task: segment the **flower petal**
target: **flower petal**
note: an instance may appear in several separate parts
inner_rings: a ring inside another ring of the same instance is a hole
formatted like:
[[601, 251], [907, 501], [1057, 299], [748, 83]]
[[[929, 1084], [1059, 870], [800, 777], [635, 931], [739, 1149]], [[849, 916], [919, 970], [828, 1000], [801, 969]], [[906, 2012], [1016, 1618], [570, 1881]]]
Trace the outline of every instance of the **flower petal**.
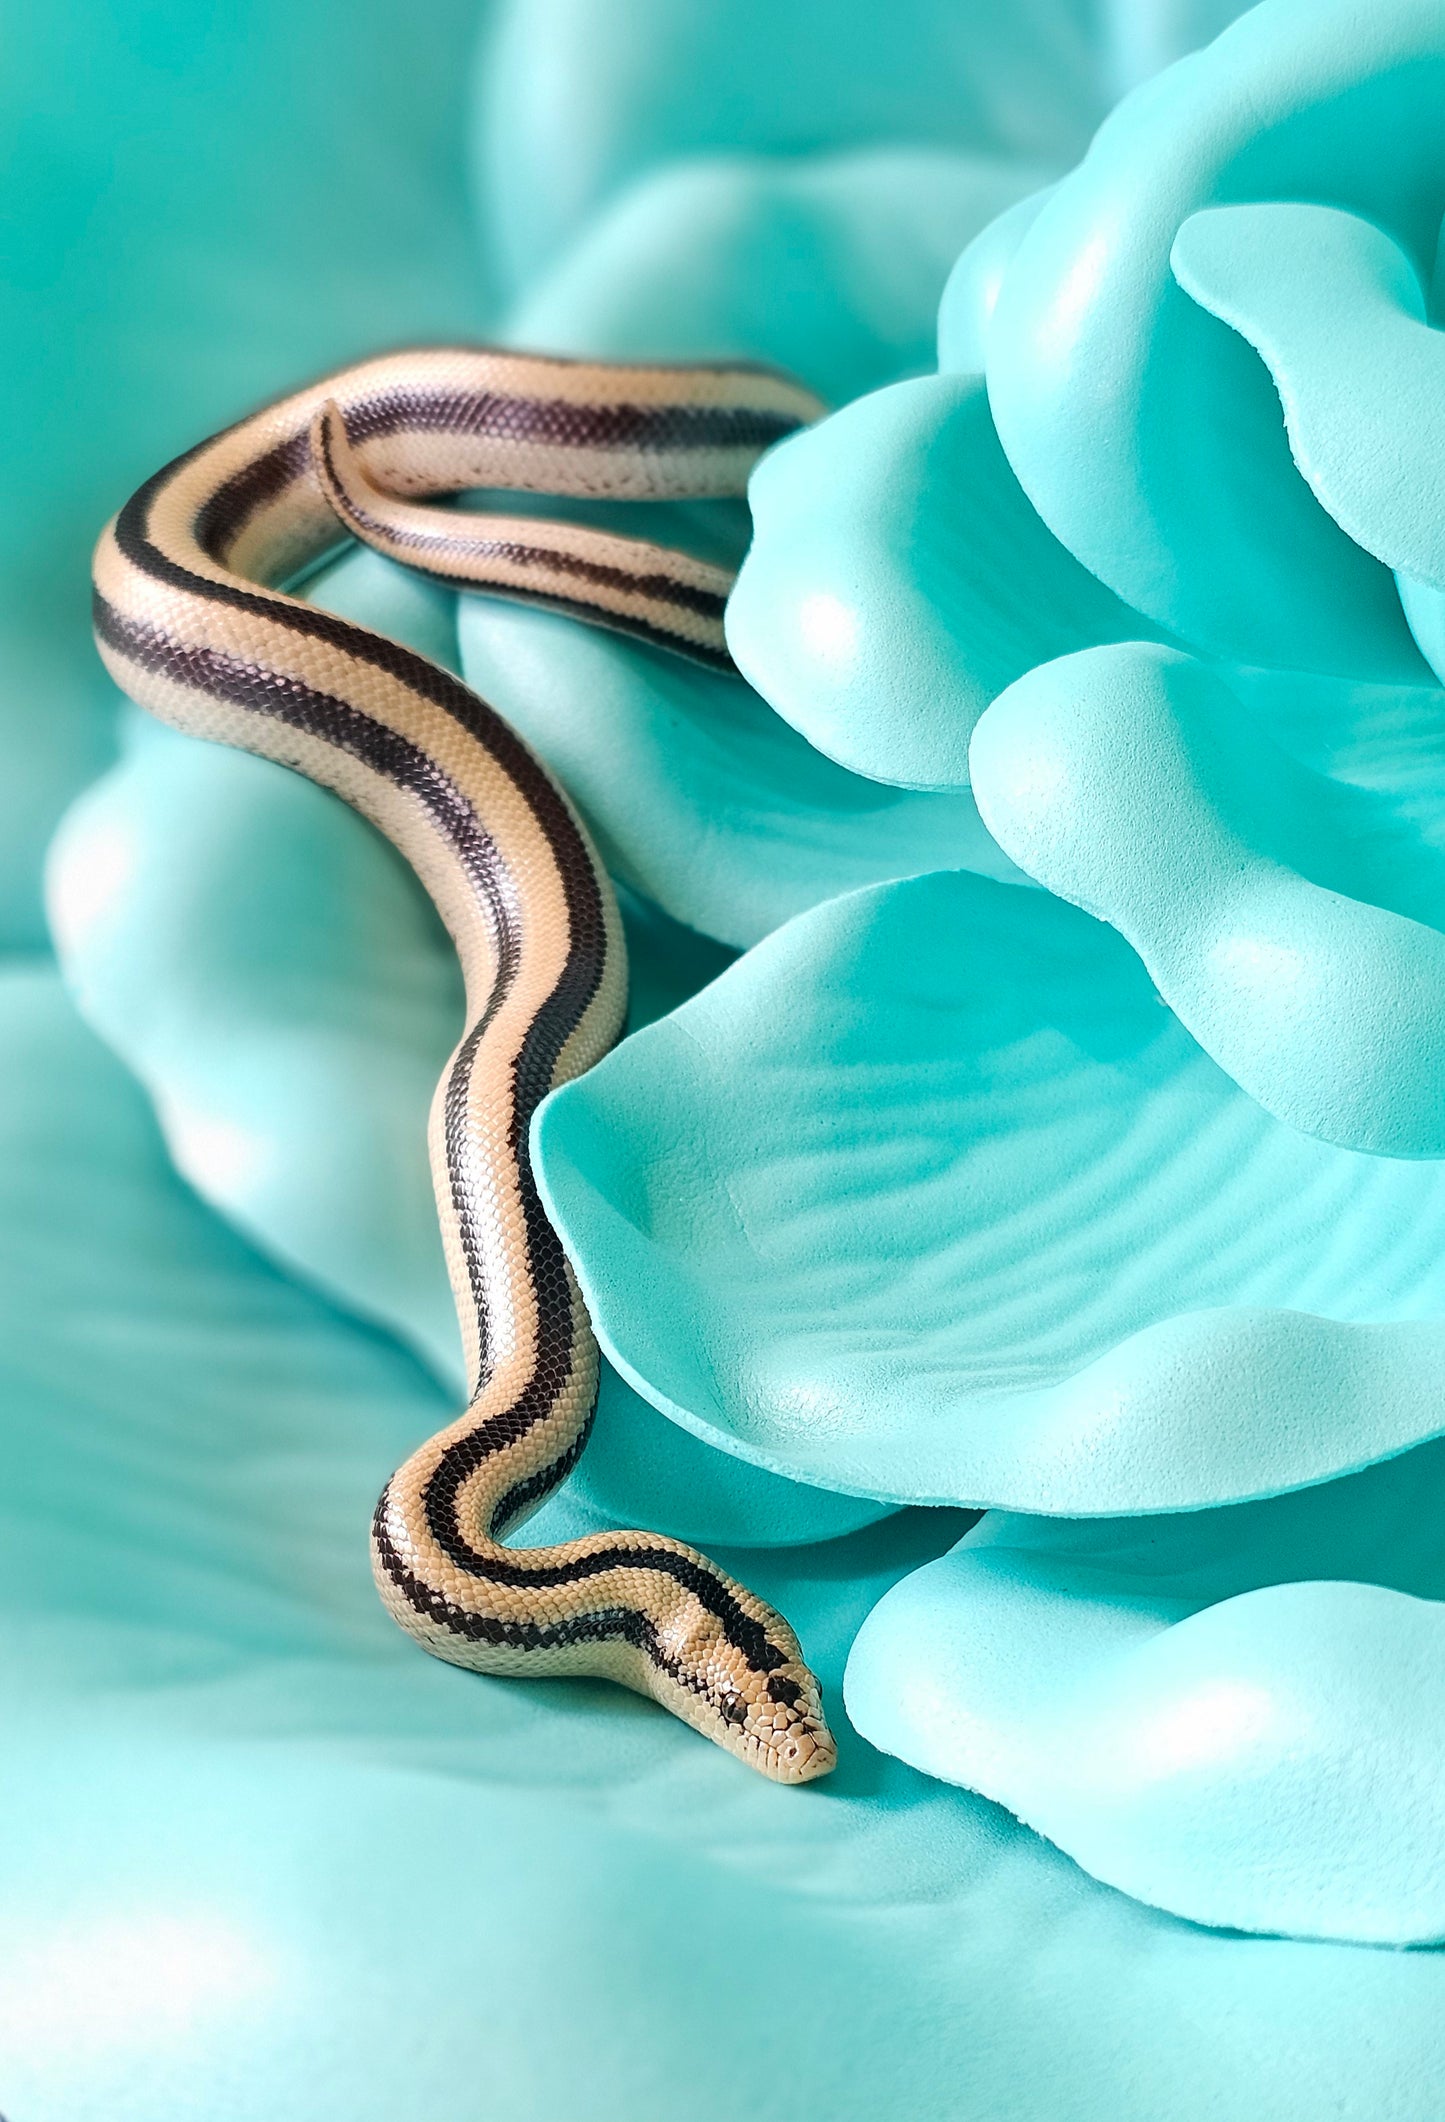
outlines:
[[656, 1404], [763, 1465], [865, 1494], [1074, 1513], [1183, 1508], [1300, 1485], [1383, 1456], [1445, 1429], [1445, 1169], [1336, 1151], [1273, 1120], [1206, 1057], [1165, 1009], [1122, 939], [1057, 900], [956, 873], [882, 887], [832, 902], [776, 932], [701, 994], [546, 1102], [534, 1127], [541, 1181], [612, 1360]]
[[938, 301], [958, 252], [1005, 207], [1040, 184], [1047, 172], [1035, 164], [917, 148], [874, 148], [840, 156], [766, 158], [725, 155], [670, 164], [630, 186], [595, 219], [507, 318], [511, 343], [606, 358], [762, 359], [784, 367], [834, 403], [931, 365]]
[[1317, 498], [1354, 541], [1391, 568], [1445, 589], [1445, 531], [1439, 499], [1445, 465], [1445, 340], [1427, 324], [1424, 290], [1409, 258], [1385, 232], [1356, 215], [1299, 201], [1214, 208], [1193, 216], [1179, 230], [1170, 256], [1175, 276], [1192, 298], [1242, 335], [1261, 355], [1280, 393], [1294, 460]]
[[[903, 0], [885, 12], [857, 7], [841, 19], [835, 0], [797, 0], [784, 17], [768, 0], [738, 0], [724, 12], [679, 9], [668, 0], [541, 0], [512, 0], [493, 12], [484, 49], [476, 137], [489, 239], [522, 289], [633, 179], [656, 166], [729, 150], [793, 156], [901, 143], [1067, 165], [1077, 157], [1118, 87], [1091, 18], [1074, 0], [1030, 0], [1026, 7], [990, 13], [940, 10], [934, 0]], [[1157, 65], [1163, 52], [1138, 56]]]
[[980, 373], [985, 370], [987, 333], [1009, 263], [1056, 186], [1050, 185], [1023, 197], [1002, 213], [972, 240], [956, 259], [940, 300], [937, 330], [937, 366], [941, 373]]
[[1286, 1], [1253, 9], [1206, 49], [1127, 98], [1102, 127], [1087, 157], [1047, 201], [1009, 264], [986, 337], [991, 398], [1003, 445], [1023, 486], [1056, 535], [1123, 598], [1190, 643], [1237, 661], [1407, 683], [1420, 673], [1387, 569], [1353, 543], [1318, 503], [1292, 464], [1271, 381], [1250, 348], [1189, 300], [1170, 273], [1170, 252], [1181, 225], [1196, 211], [1228, 200], [1328, 197], [1433, 249], [1438, 221], [1437, 118], [1445, 43], [1437, 10], [1409, 3], [1361, 11], [1352, 0]]
[[[1326, 1140], [1390, 1155], [1445, 1157], [1445, 858], [1438, 811], [1432, 833], [1400, 803], [1297, 765], [1223, 683], [1193, 660], [1147, 644], [1089, 651], [1031, 672], [991, 707], [976, 729], [972, 755], [977, 794], [996, 838], [1038, 882], [1114, 923], [1139, 951], [1162, 995], [1209, 1053], [1273, 1114]], [[1431, 690], [1422, 702], [1438, 728], [1445, 696]]]

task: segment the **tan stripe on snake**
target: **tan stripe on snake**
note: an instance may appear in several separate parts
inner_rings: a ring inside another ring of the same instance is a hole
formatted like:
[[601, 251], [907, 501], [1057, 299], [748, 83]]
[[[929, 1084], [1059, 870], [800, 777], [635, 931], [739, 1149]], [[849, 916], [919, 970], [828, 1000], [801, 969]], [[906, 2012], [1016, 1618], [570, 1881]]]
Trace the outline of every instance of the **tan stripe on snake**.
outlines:
[[486, 487], [622, 500], [739, 494], [760, 451], [822, 409], [789, 378], [753, 367], [616, 367], [481, 350], [436, 349], [390, 355], [340, 372], [217, 435], [149, 480], [102, 535], [95, 559], [95, 632], [108, 667], [133, 699], [184, 731], [268, 756], [335, 790], [396, 843], [455, 937], [466, 980], [466, 1030], [437, 1087], [429, 1139], [439, 1212], [473, 1388], [467, 1409], [392, 1475], [372, 1523], [373, 1564], [382, 1599], [401, 1625], [441, 1659], [493, 1674], [601, 1674], [650, 1697], [769, 1777], [798, 1783], [827, 1772], [835, 1758], [817, 1684], [786, 1621], [689, 1546], [650, 1532], [607, 1532], [542, 1550], [509, 1548], [502, 1541], [567, 1475], [584, 1449], [597, 1391], [599, 1355], [575, 1277], [539, 1203], [529, 1163], [528, 1126], [542, 1096], [595, 1063], [620, 1034], [627, 975], [610, 882], [565, 795], [509, 727], [457, 678], [412, 651], [284, 592], [348, 533], [448, 581], [545, 604], [726, 667], [721, 621], [730, 576], [683, 553], [581, 526], [425, 508], [412, 497]]

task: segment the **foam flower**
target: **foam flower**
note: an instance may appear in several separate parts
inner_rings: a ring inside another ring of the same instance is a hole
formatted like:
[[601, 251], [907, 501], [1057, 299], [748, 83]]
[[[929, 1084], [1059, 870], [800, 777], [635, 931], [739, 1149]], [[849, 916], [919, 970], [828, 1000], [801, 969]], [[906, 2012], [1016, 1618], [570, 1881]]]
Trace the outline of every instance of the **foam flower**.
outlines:
[[[460, 666], [559, 768], [629, 893], [633, 1038], [542, 1116], [540, 1169], [614, 1359], [575, 1514], [646, 1518], [706, 1540], [824, 1544], [771, 1565], [837, 1669], [865, 1604], [958, 1529], [955, 1516], [867, 1525], [910, 1499], [1011, 1504], [879, 1605], [852, 1658], [850, 1702], [877, 1746], [1003, 1803], [1134, 1897], [1211, 1923], [1390, 1941], [1441, 1936], [1433, 1558], [1389, 1553], [1392, 1525], [1438, 1476], [1432, 1448], [1371, 1468], [1440, 1429], [1439, 1090], [1431, 1065], [1440, 578], [1427, 481], [1373, 483], [1344, 418], [1370, 382], [1372, 451], [1427, 434], [1433, 386], [1417, 227], [1374, 225], [1427, 166], [1395, 139], [1340, 210], [1239, 194], [1239, 167], [1294, 181], [1314, 149], [1289, 95], [1370, 112], [1375, 75], [1417, 145], [1435, 74], [1410, 56], [1425, 15], [1308, 17], [1321, 54], [1296, 67], [1306, 15], [1283, 4], [1122, 111], [1080, 173], [1055, 179], [1132, 63], [1122, 5], [1101, 58], [1064, 5], [982, 31], [922, 6], [833, 39], [834, 7], [702, 16], [568, 1], [499, 12], [483, 96], [496, 331], [567, 351], [761, 354], [856, 404], [763, 467], [755, 553], [731, 619], [751, 689], [528, 613], [438, 599], [359, 559], [309, 591]], [[128, 1478], [118, 1510], [86, 1466], [109, 1571], [66, 1546], [65, 1658], [82, 1665], [109, 1580], [132, 1572], [169, 1611], [187, 1574], [264, 1579], [258, 1603], [203, 1584], [179, 1666], [239, 1671], [275, 1720], [333, 1719], [407, 1761], [406, 1808], [375, 1808], [389, 1845], [467, 1887], [416, 1806], [417, 1757], [476, 1774], [434, 1676], [372, 1687], [387, 1654], [354, 1622], [343, 1518], [439, 1405], [455, 1356], [422, 1160], [422, 1109], [457, 1016], [451, 959], [410, 880], [351, 818], [265, 767], [132, 731], [122, 763], [71, 817], [55, 860], [55, 917], [73, 993], [150, 1090], [175, 1165], [274, 1261], [344, 1305], [345, 1319], [251, 1258], [170, 1179], [137, 1097], [78, 1029], [50, 979], [10, 999], [19, 1077], [52, 1076], [89, 1131], [35, 1136], [56, 1173], [105, 1174], [99, 1334], [124, 1420], [94, 1420], [78, 1298], [45, 1353], [74, 1459], [113, 1436]], [[847, 1833], [788, 1842], [743, 1798], [716, 1839], [748, 1902], [804, 1844], [838, 1899], [891, 1897], [916, 1935], [910, 1977], [954, 1934], [916, 1914], [1007, 1855], [990, 1916], [1031, 1928], [1053, 1896], [1089, 1938], [1146, 1940], [1172, 1994], [1148, 2088], [1183, 2115], [1199, 2066], [1199, 1971], [1236, 1949], [1117, 1905], [979, 1803], [854, 1753]], [[167, 1347], [186, 1394], [251, 1445], [172, 1497], [188, 1535], [153, 1569], [142, 1489], [181, 1447], [150, 1415], [132, 1323]], [[978, 2047], [949, 2032], [901, 2075], [817, 2040], [807, 2078], [826, 2100], [948, 2110]], [[501, 1779], [542, 1753], [624, 1815], [631, 1727], [576, 1756], [538, 1702], [496, 1740]], [[788, 1916], [742, 1983], [732, 1950], [750, 1924], [701, 1890], [684, 1923], [724, 1909], [731, 1999], [765, 2001], [797, 1960], [854, 1971], [829, 1924]], [[998, 2111], [1062, 2110], [1079, 2077], [1025, 2056], [1034, 2018], [1015, 2018]], [[1347, 1992], [1393, 2022], [1418, 2083], [1428, 1971], [1385, 1988], [1343, 1953]], [[340, 1495], [295, 1442], [283, 1380], [297, 1375], [335, 1450], [353, 1402], [362, 1428]], [[327, 1842], [330, 1778], [307, 1760], [266, 1800]], [[181, 1299], [266, 1413], [254, 1425], [175, 1319]], [[1268, 2003], [1326, 2051], [1340, 2016], [1290, 1996], [1290, 1958]], [[329, 1497], [313, 1556], [319, 1620], [280, 1567]], [[1253, 1967], [1205, 1986], [1219, 2021], [1257, 2008]], [[595, 1887], [604, 1938], [633, 1868], [611, 1843]], [[1135, 1513], [1131, 1525], [1046, 1533], [1020, 1511]], [[736, 557], [746, 528], [731, 511], [697, 511], [696, 542]], [[964, 244], [939, 320], [943, 375], [918, 379], [946, 261]], [[523, 1856], [474, 1880], [531, 1916]], [[606, 2043], [620, 1987], [593, 1976], [587, 2041]], [[244, 1997], [266, 1972], [234, 1943], [211, 1956]], [[264, 1631], [307, 1679], [291, 1690], [245, 1644]], [[41, 1449], [20, 1490], [28, 1523], [60, 1464]], [[1342, 2075], [1293, 2069], [1281, 2097], [1317, 2103]], [[1105, 1998], [1083, 1971], [1065, 2011], [1096, 2028]], [[1253, 153], [1261, 113], [1302, 159]], [[681, 1847], [716, 1799], [667, 1814]], [[1051, 53], [1019, 94], [1022, 37]], [[192, 1742], [183, 1711], [160, 1749], [171, 1764]], [[430, 1380], [356, 1319], [410, 1342]], [[1322, 271], [1353, 328], [1330, 334]], [[1295, 465], [1268, 424], [1278, 386]]]
[[[1438, 1033], [1445, 977], [1445, 571], [1439, 491], [1441, 339], [1429, 324], [1442, 204], [1435, 111], [1445, 67], [1437, 9], [1266, 4], [1118, 108], [1076, 172], [1008, 209], [960, 258], [940, 307], [940, 375], [880, 392], [774, 454], [754, 480], [757, 536], [729, 616], [737, 660], [790, 723], [855, 770], [937, 792], [971, 786], [993, 836], [1051, 901], [956, 877], [887, 887], [801, 920], [727, 976], [748, 1028], [699, 999], [676, 1016], [677, 1103], [652, 1115], [645, 1166], [600, 1077], [542, 1116], [557, 1211], [592, 1232], [593, 1283], [637, 1374], [774, 1465], [826, 1464], [860, 1486], [1076, 1516], [1057, 1525], [1000, 1512], [882, 1602], [849, 1662], [849, 1708], [875, 1742], [944, 1778], [990, 1793], [1128, 1892], [1206, 1923], [1406, 1943], [1445, 1935], [1445, 1826], [1434, 1798], [1445, 1591], [1429, 1534], [1439, 1449], [1389, 1456], [1438, 1433], [1439, 1229], [1445, 1102]], [[629, 1255], [688, 1308], [687, 1327], [649, 1335], [611, 1274]], [[698, 1141], [713, 1197], [661, 1198], [677, 1121]], [[759, 1043], [770, 1096], [742, 1114], [718, 1062]], [[713, 1294], [727, 1287], [755, 1330], [729, 1336]], [[660, 1058], [666, 1027], [639, 1040], [631, 1066]], [[823, 1073], [836, 1127], [814, 1133]]]
[[1270, 0], [1207, 48], [1122, 103], [1070, 177], [1012, 207], [960, 258], [941, 306], [940, 354], [948, 373], [864, 400], [770, 459], [754, 484], [759, 533], [731, 612], [735, 653], [758, 687], [813, 743], [861, 771], [935, 791], [972, 785], [987, 825], [1023, 870], [1121, 929], [1182, 1021], [1252, 1096], [1289, 1123], [1346, 1146], [1424, 1158], [1445, 1152], [1436, 1027], [1445, 972], [1440, 664], [1445, 567], [1438, 496], [1440, 338], [1426, 323], [1439, 212], [1432, 102], [1445, 55], [1436, 11], [1399, 2], [1371, 12]]

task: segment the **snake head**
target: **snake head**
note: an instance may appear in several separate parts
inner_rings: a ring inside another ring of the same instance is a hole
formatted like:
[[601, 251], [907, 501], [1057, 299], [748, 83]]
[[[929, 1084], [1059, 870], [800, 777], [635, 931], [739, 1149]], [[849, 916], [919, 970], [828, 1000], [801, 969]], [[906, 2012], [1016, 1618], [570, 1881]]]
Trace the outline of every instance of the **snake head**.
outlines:
[[747, 1690], [742, 1697], [745, 1712], [735, 1727], [737, 1750], [772, 1781], [801, 1784], [826, 1774], [836, 1765], [836, 1745], [823, 1713], [819, 1683], [798, 1655], [765, 1674], [749, 1669]]
[[836, 1746], [823, 1713], [820, 1689], [785, 1621], [758, 1603], [756, 1609], [760, 1621], [751, 1649], [742, 1648], [711, 1613], [695, 1605], [659, 1632], [671, 1676], [658, 1698], [710, 1738], [772, 1781], [801, 1784], [828, 1773], [836, 1763]]

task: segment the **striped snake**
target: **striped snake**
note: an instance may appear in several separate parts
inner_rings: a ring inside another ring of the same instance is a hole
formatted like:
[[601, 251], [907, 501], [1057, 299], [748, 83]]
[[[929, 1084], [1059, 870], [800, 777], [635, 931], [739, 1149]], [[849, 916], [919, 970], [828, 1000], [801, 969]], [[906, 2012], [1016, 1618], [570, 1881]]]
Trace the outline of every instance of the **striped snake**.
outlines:
[[595, 1405], [600, 1356], [571, 1265], [542, 1210], [529, 1158], [529, 1124], [541, 1098], [600, 1059], [622, 1029], [627, 970], [611, 885], [569, 800], [507, 724], [458, 678], [408, 648], [285, 593], [349, 534], [444, 581], [549, 606], [727, 668], [722, 622], [729, 572], [653, 544], [576, 524], [428, 507], [406, 497], [485, 487], [619, 500], [739, 494], [761, 450], [822, 411], [810, 394], [778, 373], [746, 366], [614, 366], [476, 349], [433, 349], [386, 355], [339, 372], [218, 434], [150, 478], [102, 534], [94, 566], [96, 638], [107, 667], [136, 702], [186, 732], [265, 755], [332, 789], [375, 823], [414, 869], [456, 941], [466, 984], [466, 1027], [433, 1098], [429, 1152], [472, 1390], [466, 1412], [423, 1444], [387, 1482], [372, 1523], [373, 1568], [385, 1606], [428, 1651], [467, 1668], [503, 1675], [602, 1675], [650, 1697], [772, 1779], [798, 1783], [827, 1772], [836, 1758], [816, 1682], [786, 1621], [686, 1544], [646, 1531], [603, 1532], [545, 1549], [508, 1548], [503, 1539], [564, 1480], [583, 1452]]

